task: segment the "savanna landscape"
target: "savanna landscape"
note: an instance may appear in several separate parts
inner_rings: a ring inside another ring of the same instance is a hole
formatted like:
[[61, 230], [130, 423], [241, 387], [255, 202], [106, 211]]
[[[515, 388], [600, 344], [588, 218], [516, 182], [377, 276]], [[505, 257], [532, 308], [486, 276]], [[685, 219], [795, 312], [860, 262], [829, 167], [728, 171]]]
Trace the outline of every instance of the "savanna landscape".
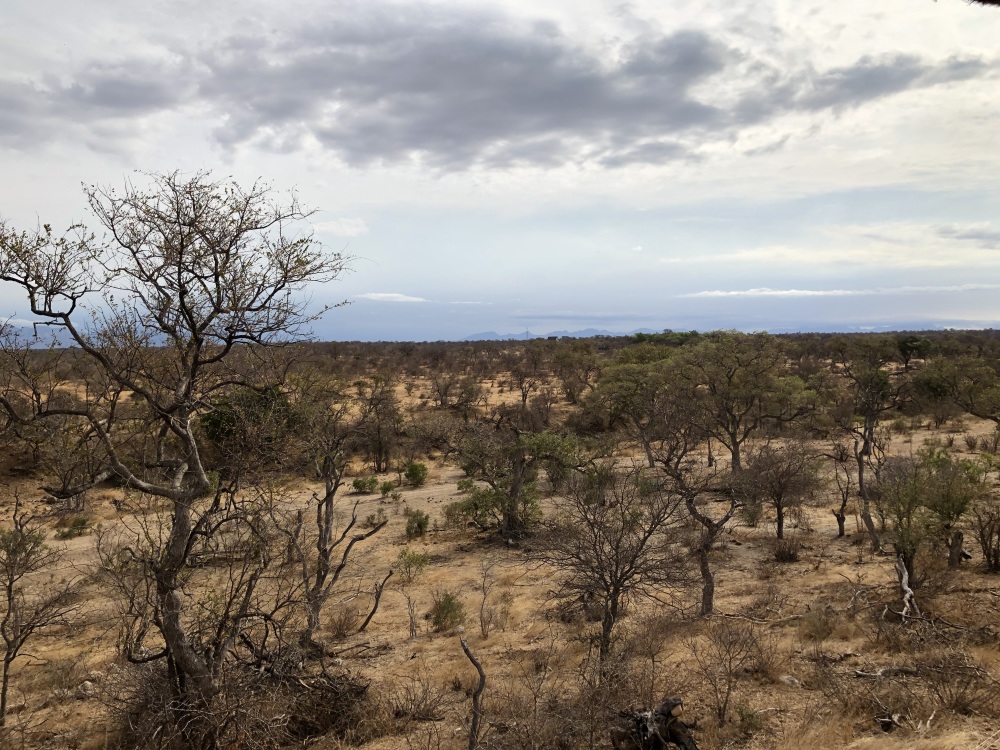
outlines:
[[0, 339], [1, 470], [0, 614], [2, 746], [14, 748], [567, 748], [1000, 748], [1000, 458], [1000, 338], [994, 330], [847, 334], [678, 332], [584, 339], [415, 343], [315, 342], [307, 337], [317, 312], [302, 291], [309, 284], [334, 282], [349, 261], [314, 242], [301, 208], [264, 188], [169, 172], [121, 192], [92, 187], [86, 192], [97, 230], [0, 230], [0, 279], [26, 295], [36, 325], [5, 322]]

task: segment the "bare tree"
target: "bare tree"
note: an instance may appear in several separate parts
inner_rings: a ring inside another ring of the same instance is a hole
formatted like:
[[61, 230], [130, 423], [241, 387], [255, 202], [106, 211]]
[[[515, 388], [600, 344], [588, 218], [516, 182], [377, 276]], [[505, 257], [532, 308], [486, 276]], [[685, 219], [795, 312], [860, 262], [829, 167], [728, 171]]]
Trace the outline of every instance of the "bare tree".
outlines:
[[694, 671], [709, 684], [717, 719], [720, 726], [725, 723], [732, 694], [741, 675], [750, 670], [758, 658], [760, 651], [760, 634], [753, 623], [741, 620], [720, 619], [710, 623], [704, 640], [693, 638], [687, 643], [695, 662]]
[[67, 617], [76, 607], [74, 601], [75, 581], [45, 581], [29, 580], [52, 567], [61, 557], [59, 552], [48, 547], [44, 541], [44, 532], [31, 516], [24, 512], [16, 495], [11, 515], [12, 528], [0, 530], [0, 586], [3, 590], [0, 632], [4, 650], [0, 683], [0, 727], [5, 727], [11, 667], [31, 638], [48, 627], [65, 622]]
[[[235, 385], [264, 389], [279, 382], [283, 372], [273, 367], [267, 351], [298, 336], [315, 316], [297, 294], [307, 283], [335, 278], [345, 267], [345, 258], [325, 252], [300, 225], [307, 215], [294, 200], [279, 204], [269, 187], [258, 182], [247, 190], [232, 182], [214, 181], [206, 172], [187, 177], [174, 173], [148, 176], [148, 188], [127, 181], [123, 190], [95, 187], [85, 189], [91, 210], [108, 235], [101, 240], [80, 226], [59, 237], [47, 226], [29, 233], [0, 229], [0, 278], [23, 288], [34, 318], [80, 350], [97, 375], [79, 403], [67, 406], [52, 398], [22, 409], [15, 392], [0, 393], [0, 405], [12, 422], [23, 424], [69, 415], [86, 421], [107, 457], [108, 467], [130, 488], [168, 503], [169, 518], [158, 556], [144, 560], [145, 575], [152, 581], [156, 615], [151, 622], [164, 643], [158, 656], [169, 662], [178, 706], [192, 724], [217, 694], [226, 659], [238, 639], [243, 620], [212, 650], [199, 649], [183, 616], [189, 605], [181, 594], [197, 546], [229, 528], [248, 529], [256, 517], [239, 506], [235, 488], [219, 488], [207, 461], [199, 422]], [[5, 366], [16, 368], [15, 342], [4, 340]], [[242, 585], [249, 586], [255, 574], [249, 569]]]
[[[314, 647], [314, 637], [321, 625], [322, 611], [346, 568], [355, 545], [372, 537], [386, 525], [387, 519], [366, 531], [352, 534], [358, 524], [357, 501], [352, 508], [350, 518], [342, 529], [337, 529], [337, 498], [360, 426], [355, 414], [357, 401], [335, 383], [314, 380], [312, 372], [309, 378], [300, 382], [298, 407], [305, 459], [323, 485], [322, 491], [314, 493], [307, 508], [295, 512], [290, 518], [284, 513], [278, 524], [287, 541], [293, 564], [297, 566], [306, 608], [306, 624], [301, 636], [302, 645]], [[304, 520], [306, 512], [313, 516], [312, 528], [306, 528]], [[361, 425], [370, 415], [361, 414]]]
[[767, 503], [774, 509], [776, 520], [776, 537], [783, 540], [786, 514], [798, 508], [806, 496], [816, 490], [819, 484], [815, 459], [799, 444], [780, 446], [766, 444], [749, 452], [746, 470], [735, 477], [735, 490], [743, 494], [747, 504]]
[[594, 481], [594, 477], [583, 477], [572, 483], [567, 496], [556, 501], [555, 521], [542, 545], [541, 557], [558, 571], [567, 571], [559, 591], [560, 597], [592, 601], [601, 609], [601, 629], [597, 640], [602, 663], [610, 656], [615, 628], [630, 603], [647, 598], [663, 600], [686, 581], [687, 564], [680, 531], [684, 515], [682, 498], [634, 469], [613, 474], [609, 481]]
[[654, 416], [656, 441], [650, 445], [650, 451], [655, 463], [670, 483], [672, 491], [681, 498], [689, 516], [700, 528], [692, 549], [697, 560], [702, 582], [700, 615], [709, 616], [714, 610], [715, 579], [711, 564], [711, 554], [717, 540], [743, 503], [736, 493], [730, 493], [728, 505], [720, 517], [704, 508], [703, 499], [718, 489], [718, 477], [714, 462], [707, 468], [703, 468], [697, 450], [708, 437], [697, 414], [700, 407], [697, 401], [696, 389], [677, 368], [665, 373], [665, 385]]

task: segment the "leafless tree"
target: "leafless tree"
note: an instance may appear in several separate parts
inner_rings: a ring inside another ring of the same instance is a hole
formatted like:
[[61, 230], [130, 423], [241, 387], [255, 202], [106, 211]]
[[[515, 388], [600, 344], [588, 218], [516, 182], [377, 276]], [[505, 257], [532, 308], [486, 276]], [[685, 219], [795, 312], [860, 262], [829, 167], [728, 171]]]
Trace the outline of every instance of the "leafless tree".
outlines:
[[630, 603], [649, 597], [664, 601], [686, 581], [687, 557], [681, 543], [681, 527], [684, 515], [682, 497], [634, 469], [614, 474], [609, 481], [599, 482], [585, 476], [573, 482], [566, 497], [556, 500], [555, 520], [542, 545], [541, 558], [566, 574], [559, 590], [559, 597], [590, 601], [601, 609], [601, 628], [597, 642], [602, 663], [610, 656], [616, 626]]
[[[333, 279], [343, 270], [346, 260], [323, 249], [300, 224], [307, 215], [294, 199], [280, 204], [269, 187], [259, 182], [247, 189], [200, 172], [188, 178], [176, 172], [142, 177], [147, 186], [127, 181], [123, 190], [95, 187], [85, 189], [91, 210], [107, 234], [102, 240], [80, 226], [59, 237], [48, 227], [18, 233], [5, 225], [0, 232], [0, 278], [23, 288], [34, 319], [80, 350], [96, 374], [78, 403], [67, 405], [48, 398], [24, 408], [15, 389], [0, 394], [0, 405], [10, 420], [21, 425], [66, 415], [84, 420], [107, 456], [107, 465], [128, 488], [166, 502], [169, 514], [157, 555], [142, 562], [154, 599], [152, 623], [164, 645], [157, 655], [169, 662], [178, 707], [193, 722], [217, 694], [225, 660], [239, 639], [245, 620], [234, 620], [231, 636], [219, 639], [214, 649], [200, 649], [183, 616], [190, 606], [182, 595], [195, 549], [226, 529], [259, 537], [254, 514], [241, 507], [234, 487], [222, 488], [212, 474], [199, 426], [200, 418], [237, 385], [263, 390], [278, 382], [284, 373], [273, 367], [268, 351], [301, 335], [315, 315], [297, 293], [309, 282]], [[4, 366], [17, 368], [18, 341], [3, 340]], [[249, 591], [258, 574], [252, 564], [235, 584]], [[245, 553], [258, 556], [259, 548], [251, 544]]]
[[734, 489], [743, 494], [746, 504], [768, 503], [774, 510], [776, 519], [776, 537], [783, 540], [786, 514], [798, 508], [806, 496], [818, 489], [819, 484], [815, 460], [801, 444], [782, 445], [766, 444], [748, 452], [745, 471], [734, 477]]
[[23, 510], [19, 498], [15, 496], [11, 516], [11, 528], [0, 528], [0, 584], [3, 594], [0, 604], [3, 608], [0, 624], [0, 637], [3, 643], [2, 675], [0, 679], [0, 728], [5, 726], [12, 665], [32, 637], [49, 627], [64, 622], [75, 609], [75, 580], [37, 580], [37, 576], [53, 566], [61, 557], [60, 552], [45, 545], [42, 528]]

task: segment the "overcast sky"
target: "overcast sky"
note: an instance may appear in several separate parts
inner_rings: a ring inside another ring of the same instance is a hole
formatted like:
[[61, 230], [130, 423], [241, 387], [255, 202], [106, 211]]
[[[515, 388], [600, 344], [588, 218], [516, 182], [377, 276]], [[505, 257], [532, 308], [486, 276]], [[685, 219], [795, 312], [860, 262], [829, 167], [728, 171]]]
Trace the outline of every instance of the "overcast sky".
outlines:
[[[119, 185], [132, 170], [209, 170], [247, 183], [260, 176], [315, 208], [317, 237], [355, 258], [351, 274], [311, 293], [316, 304], [351, 300], [314, 328], [322, 339], [451, 339], [482, 331], [683, 329], [810, 330], [1000, 326], [1000, 11], [953, 0], [639, 0], [619, 3], [588, 0], [233, 2], [36, 0], [4, 3], [0, 16], [0, 216], [18, 226], [88, 220], [80, 183]], [[0, 288], [0, 315], [24, 316], [19, 294]]]

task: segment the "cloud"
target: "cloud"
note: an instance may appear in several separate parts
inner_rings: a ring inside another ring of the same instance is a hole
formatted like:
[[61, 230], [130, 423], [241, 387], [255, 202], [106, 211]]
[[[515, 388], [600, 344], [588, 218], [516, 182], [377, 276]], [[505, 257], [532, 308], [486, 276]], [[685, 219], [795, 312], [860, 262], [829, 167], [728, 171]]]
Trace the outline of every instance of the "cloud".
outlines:
[[1000, 248], [1000, 229], [994, 228], [990, 222], [981, 222], [972, 224], [960, 225], [956, 224], [939, 226], [935, 227], [936, 234], [943, 239], [950, 239], [973, 242], [980, 247], [988, 249], [995, 249]]
[[[703, 160], [706, 145], [728, 146], [747, 128], [769, 124], [788, 113], [839, 113], [891, 95], [988, 75], [994, 64], [974, 55], [934, 60], [912, 55], [864, 56], [849, 64], [820, 70], [793, 52], [791, 39], [778, 30], [772, 55], [754, 53], [745, 39], [696, 27], [659, 31], [652, 25], [619, 43], [614, 54], [599, 46], [589, 47], [556, 25], [474, 8], [414, 3], [384, 4], [347, 2], [304, 20], [298, 17], [272, 27], [250, 26], [213, 38], [210, 45], [173, 46], [167, 54], [86, 61], [54, 83], [45, 77], [0, 79], [0, 139], [19, 146], [55, 137], [72, 127], [139, 120], [156, 113], [192, 110], [213, 120], [215, 141], [228, 148], [250, 143], [280, 151], [320, 147], [352, 166], [417, 162], [443, 170], [591, 164], [610, 169]], [[781, 148], [788, 137], [777, 134], [755, 153]]]
[[428, 302], [428, 300], [423, 298], [397, 293], [364, 293], [353, 295], [357, 298], [378, 302], [405, 303], [419, 303]]
[[354, 237], [363, 235], [368, 233], [369, 229], [365, 221], [359, 218], [338, 218], [322, 222], [318, 222], [313, 225], [314, 229], [319, 232], [324, 232], [335, 236], [344, 237]]
[[784, 297], [833, 297], [879, 295], [895, 295], [918, 294], [999, 290], [1000, 284], [963, 284], [965, 285], [881, 287], [866, 289], [841, 289], [823, 290], [758, 288], [730, 291], [719, 290], [703, 291], [678, 295], [681, 298]]

